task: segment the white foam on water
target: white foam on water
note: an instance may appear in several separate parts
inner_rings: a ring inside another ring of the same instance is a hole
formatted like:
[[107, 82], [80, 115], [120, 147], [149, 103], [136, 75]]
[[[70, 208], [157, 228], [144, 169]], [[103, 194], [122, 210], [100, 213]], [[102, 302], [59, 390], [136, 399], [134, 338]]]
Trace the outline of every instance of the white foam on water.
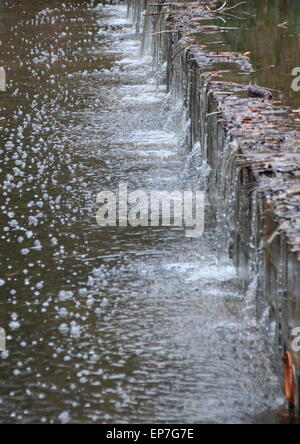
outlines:
[[166, 92], [167, 88], [167, 86], [166, 85], [146, 84], [143, 84], [139, 85], [125, 85], [119, 88], [119, 91], [130, 94], [145, 93], [159, 93]]
[[166, 145], [175, 145], [177, 141], [177, 138], [175, 134], [170, 132], [158, 130], [146, 131], [140, 131], [140, 130], [133, 133], [129, 134], [129, 141], [138, 146], [142, 146], [155, 145], [159, 146]]
[[112, 26], [120, 26], [131, 25], [130, 21], [128, 19], [124, 18], [115, 18], [110, 20], [109, 19], [109, 24]]
[[104, 12], [106, 16], [113, 15], [118, 16], [121, 20], [122, 16], [127, 16], [127, 6], [125, 5], [108, 5], [104, 6], [104, 5], [100, 3], [95, 8], [91, 8], [90, 11], [100, 11], [102, 15]]
[[[147, 56], [143, 57], [135, 57], [137, 58], [131, 57], [126, 57], [115, 63], [118, 65], [123, 65], [123, 67], [137, 67], [144, 66], [148, 65], [151, 66], [153, 62], [152, 58], [150, 56]], [[122, 47], [123, 47], [124, 52], [130, 50], [134, 53], [134, 49], [135, 50], [139, 49], [139, 45], [135, 45], [132, 41], [132, 44], [127, 43], [127, 44], [123, 43]]]
[[122, 103], [133, 104], [149, 104], [162, 103], [165, 98], [165, 93], [141, 93], [135, 96], [130, 94], [123, 97], [121, 100]]
[[237, 276], [235, 268], [232, 266], [225, 266], [223, 267], [215, 265], [205, 265], [202, 263], [196, 262], [194, 263], [175, 263], [166, 265], [165, 268], [166, 270], [175, 272], [175, 273], [183, 275], [187, 282], [206, 281], [224, 282], [229, 281], [236, 278]]
[[175, 156], [178, 153], [168, 150], [159, 149], [157, 150], [151, 150], [147, 151], [143, 150], [144, 151], [138, 151], [139, 156], [149, 157], [153, 157], [168, 158]]

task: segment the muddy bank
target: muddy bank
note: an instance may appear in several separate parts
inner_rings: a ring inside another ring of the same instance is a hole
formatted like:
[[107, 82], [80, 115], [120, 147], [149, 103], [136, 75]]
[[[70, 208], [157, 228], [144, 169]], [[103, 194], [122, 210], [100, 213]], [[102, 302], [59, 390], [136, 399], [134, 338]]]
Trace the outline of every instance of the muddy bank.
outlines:
[[[257, 319], [267, 316], [275, 321], [277, 331], [274, 346], [277, 355], [274, 363], [279, 374], [283, 375], [283, 359], [291, 349], [292, 329], [300, 324], [299, 286], [300, 282], [300, 196], [299, 177], [300, 173], [299, 132], [288, 109], [275, 101], [249, 97], [249, 83], [242, 84], [232, 81], [239, 72], [250, 74], [253, 68], [247, 54], [219, 50], [223, 37], [222, 13], [233, 12], [223, 7], [217, 11], [208, 2], [184, 3], [139, 2], [129, 0], [129, 12], [135, 17], [138, 31], [144, 34], [145, 45], [151, 43], [158, 64], [166, 62], [169, 90], [173, 88], [186, 109], [190, 120], [188, 140], [191, 151], [196, 144], [200, 144], [202, 155], [211, 169], [208, 189], [209, 199], [218, 223], [218, 234], [222, 261], [233, 260], [242, 280], [246, 293], [254, 293], [257, 300]], [[293, 377], [293, 385], [299, 379], [297, 366], [298, 356], [292, 353], [297, 375]], [[294, 397], [300, 398], [296, 392]]]

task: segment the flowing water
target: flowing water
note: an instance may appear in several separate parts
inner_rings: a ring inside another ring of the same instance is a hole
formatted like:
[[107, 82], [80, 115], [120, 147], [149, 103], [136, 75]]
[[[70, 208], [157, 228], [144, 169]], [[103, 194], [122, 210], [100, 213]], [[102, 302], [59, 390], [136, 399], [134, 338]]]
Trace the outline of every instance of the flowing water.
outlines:
[[183, 144], [185, 123], [183, 117], [180, 131], [174, 125], [182, 106], [165, 93], [163, 70], [157, 72], [148, 53], [141, 55], [141, 45], [124, 6], [74, 0], [62, 2], [3, 0], [0, 5], [0, 65], [6, 67], [8, 90], [0, 95], [1, 210], [0, 229], [0, 326], [7, 330], [7, 352], [2, 353], [0, 361], [0, 419], [1, 423], [60, 422], [100, 423], [167, 422], [213, 423], [278, 422], [283, 401], [279, 384], [272, 367], [272, 324], [268, 335], [256, 321], [254, 301], [250, 294], [244, 296], [232, 266], [218, 266], [218, 246], [215, 241], [215, 228], [207, 208], [205, 235], [199, 239], [186, 238], [184, 229], [156, 228], [100, 228], [96, 223], [96, 194], [104, 190], [116, 191], [120, 182], [126, 182], [131, 190], [180, 190], [190, 186], [202, 187], [206, 170], [196, 149], [189, 155]]

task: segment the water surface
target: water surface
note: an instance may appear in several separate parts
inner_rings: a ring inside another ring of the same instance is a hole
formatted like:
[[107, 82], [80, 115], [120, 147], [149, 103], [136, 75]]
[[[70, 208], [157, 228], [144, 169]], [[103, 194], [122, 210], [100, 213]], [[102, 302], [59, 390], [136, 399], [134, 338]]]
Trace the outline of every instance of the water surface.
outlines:
[[186, 186], [203, 186], [203, 174], [206, 170], [196, 149], [190, 155], [182, 144], [183, 132], [174, 127], [176, 108], [181, 113], [181, 105], [172, 102], [150, 56], [140, 54], [140, 45], [123, 6], [103, 6], [100, 2], [73, 1], [6, 1], [0, 5], [0, 64], [7, 69], [8, 91], [0, 95], [1, 210], [0, 229], [0, 324], [8, 333], [8, 352], [1, 355], [0, 402], [0, 419], [1, 423], [60, 422], [98, 423], [169, 422], [212, 423], [279, 422], [278, 412], [283, 402], [279, 385], [272, 366], [272, 324], [268, 335], [263, 334], [255, 316], [255, 302], [241, 291], [235, 272], [231, 266], [218, 267], [218, 248], [215, 241], [215, 228], [207, 212], [205, 235], [200, 239], [186, 239], [184, 230], [163, 228], [98, 228], [95, 218], [96, 194], [104, 189], [117, 190], [119, 182], [127, 182], [131, 190], [179, 190]]
[[[226, 26], [238, 28], [224, 32], [225, 40], [234, 51], [245, 52], [250, 52], [249, 57], [254, 66], [254, 70], [249, 80], [253, 83], [275, 90], [274, 95], [275, 100], [281, 100], [284, 105], [290, 106], [294, 109], [299, 109], [300, 103], [300, 92], [293, 91], [291, 87], [293, 79], [292, 72], [294, 68], [300, 66], [300, 3], [296, 0], [246, 0], [244, 4], [230, 11], [233, 17], [223, 15], [227, 22]], [[231, 2], [233, 6], [237, 2]]]

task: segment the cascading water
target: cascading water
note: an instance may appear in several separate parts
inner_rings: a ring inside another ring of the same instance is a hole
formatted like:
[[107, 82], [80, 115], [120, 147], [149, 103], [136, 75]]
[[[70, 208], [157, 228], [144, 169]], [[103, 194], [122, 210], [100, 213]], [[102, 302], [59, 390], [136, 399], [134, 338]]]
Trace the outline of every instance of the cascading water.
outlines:
[[[59, 1], [52, 10], [46, 2], [26, 2], [26, 6], [15, 6], [5, 1], [6, 10], [0, 10], [5, 19], [5, 35], [10, 35], [10, 50], [2, 55], [4, 67], [15, 60], [19, 67], [11, 75], [11, 91], [21, 94], [12, 101], [11, 94], [3, 98], [6, 127], [0, 136], [7, 149], [0, 173], [0, 180], [7, 193], [3, 205], [8, 221], [1, 222], [2, 241], [1, 270], [1, 324], [8, 332], [8, 352], [1, 354], [0, 422], [121, 422], [126, 423], [157, 422], [278, 422], [277, 414], [283, 403], [267, 350], [268, 346], [256, 325], [256, 318], [244, 311], [244, 294], [233, 267], [219, 265], [215, 220], [207, 208], [205, 235], [199, 239], [187, 239], [182, 228], [157, 227], [99, 228], [95, 221], [95, 202], [97, 193], [104, 190], [116, 191], [120, 182], [126, 182], [131, 190], [181, 190], [187, 187], [205, 187], [208, 171], [205, 154], [205, 141], [191, 137], [190, 86], [179, 65], [183, 62], [181, 51], [176, 58], [176, 76], [156, 68], [152, 53], [159, 60], [168, 55], [160, 35], [149, 46], [149, 35], [159, 30], [151, 28], [151, 18], [146, 19], [144, 35], [141, 39], [143, 2], [130, 1], [128, 21], [124, 5], [109, 5], [71, 0], [67, 8]], [[44, 45], [52, 48], [50, 69], [42, 73], [35, 68], [45, 55]], [[20, 177], [26, 177], [28, 204], [20, 205], [17, 190], [22, 187]], [[23, 65], [31, 71], [32, 83], [24, 85]], [[31, 165], [38, 165], [40, 184], [31, 173]], [[26, 229], [20, 233], [13, 220], [20, 220]], [[19, 20], [15, 8], [25, 9], [24, 19]], [[34, 112], [33, 125], [28, 124], [33, 108]], [[37, 193], [42, 190], [43, 205]], [[64, 54], [62, 65], [56, 62]], [[48, 221], [55, 234], [49, 233]], [[22, 47], [18, 35], [24, 36]]]

